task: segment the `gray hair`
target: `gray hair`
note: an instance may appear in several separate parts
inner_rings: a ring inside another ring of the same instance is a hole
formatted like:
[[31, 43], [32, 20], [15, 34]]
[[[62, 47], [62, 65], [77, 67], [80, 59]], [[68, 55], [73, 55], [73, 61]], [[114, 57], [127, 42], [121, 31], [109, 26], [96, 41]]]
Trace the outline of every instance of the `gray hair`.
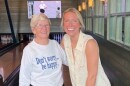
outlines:
[[36, 26], [40, 20], [48, 20], [48, 21], [51, 26], [51, 21], [50, 20], [45, 14], [41, 13], [40, 14], [36, 14], [32, 16], [30, 24], [31, 29], [36, 27]]
[[63, 29], [63, 25], [64, 17], [65, 13], [71, 12], [75, 13], [81, 25], [81, 29], [85, 29], [85, 25], [84, 24], [83, 19], [79, 11], [75, 8], [69, 8], [63, 12], [63, 16], [61, 22], [61, 26]]

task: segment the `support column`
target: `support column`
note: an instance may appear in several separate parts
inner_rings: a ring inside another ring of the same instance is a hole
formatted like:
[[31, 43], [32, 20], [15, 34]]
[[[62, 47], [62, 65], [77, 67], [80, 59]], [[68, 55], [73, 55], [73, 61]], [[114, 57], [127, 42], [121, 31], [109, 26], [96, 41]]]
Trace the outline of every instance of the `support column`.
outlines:
[[8, 3], [8, 2], [9, 1], [5, 0], [5, 4], [7, 13], [8, 18], [11, 31], [13, 40], [13, 43], [16, 43], [16, 39], [13, 27], [12, 21], [9, 8]]

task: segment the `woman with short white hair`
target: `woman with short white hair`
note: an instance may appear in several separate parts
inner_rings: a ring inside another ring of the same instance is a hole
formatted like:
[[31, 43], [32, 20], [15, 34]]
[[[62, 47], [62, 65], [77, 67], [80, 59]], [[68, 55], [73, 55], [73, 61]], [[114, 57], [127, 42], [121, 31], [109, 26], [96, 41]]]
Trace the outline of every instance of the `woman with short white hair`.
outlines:
[[67, 65], [66, 56], [65, 52], [64, 51], [58, 43], [54, 40], [49, 39], [50, 29], [50, 24], [51, 24], [50, 20], [46, 15], [42, 14], [37, 14], [32, 16], [31, 23], [30, 22], [31, 29], [34, 35], [34, 38], [32, 42], [31, 42], [24, 48], [21, 62], [20, 73], [19, 82], [19, 86], [30, 86], [28, 85], [35, 86], [62, 86], [63, 84], [62, 64], [63, 64]]

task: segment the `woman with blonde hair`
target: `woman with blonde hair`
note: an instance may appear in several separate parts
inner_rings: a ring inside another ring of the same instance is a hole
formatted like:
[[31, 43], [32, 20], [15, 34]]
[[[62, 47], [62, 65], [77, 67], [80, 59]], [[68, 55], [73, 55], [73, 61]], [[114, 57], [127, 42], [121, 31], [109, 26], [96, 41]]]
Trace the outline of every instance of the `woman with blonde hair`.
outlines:
[[91, 36], [83, 33], [82, 30], [83, 28], [84, 30], [84, 25], [82, 17], [78, 10], [74, 8], [70, 8], [64, 11], [61, 23], [61, 25], [63, 29], [66, 33], [63, 38], [61, 44], [61, 46], [65, 49], [67, 56], [68, 63], [69, 69], [72, 85], [73, 86], [111, 86], [108, 78], [104, 71], [100, 61], [99, 50], [98, 44], [97, 43], [95, 39]]

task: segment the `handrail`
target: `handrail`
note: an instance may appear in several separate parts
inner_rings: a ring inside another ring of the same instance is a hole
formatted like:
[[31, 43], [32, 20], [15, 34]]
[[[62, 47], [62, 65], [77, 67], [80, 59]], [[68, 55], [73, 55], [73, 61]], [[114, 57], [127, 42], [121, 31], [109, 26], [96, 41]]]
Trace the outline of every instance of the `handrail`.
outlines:
[[2, 55], [10, 50], [20, 44], [21, 43], [13, 43], [13, 44], [1, 50], [0, 51], [0, 56], [2, 56]]

